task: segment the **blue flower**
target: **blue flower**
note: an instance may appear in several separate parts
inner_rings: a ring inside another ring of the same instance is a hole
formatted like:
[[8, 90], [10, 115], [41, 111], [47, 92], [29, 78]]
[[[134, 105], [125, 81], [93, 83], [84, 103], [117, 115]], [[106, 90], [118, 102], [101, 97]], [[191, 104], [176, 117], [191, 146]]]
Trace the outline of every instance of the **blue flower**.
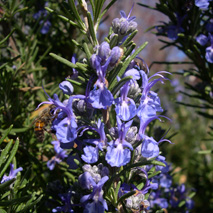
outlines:
[[[78, 77], [78, 71], [74, 68], [72, 68], [73, 72], [72, 77], [71, 75], [71, 79], [77, 79]], [[75, 54], [74, 53], [71, 59], [71, 62], [74, 64], [76, 64], [77, 60], [77, 55]]]
[[156, 158], [156, 160], [161, 162], [165, 164], [167, 166], [164, 166], [166, 167], [157, 165], [155, 166], [156, 170], [157, 171], [161, 171], [163, 173], [168, 173], [168, 172], [170, 168], [170, 167], [165, 160], [165, 157], [160, 155]]
[[210, 63], [213, 63], [213, 37], [211, 34], [210, 36], [211, 46], [210, 46], [206, 48], [206, 52], [205, 56], [206, 60]]
[[[64, 146], [70, 145], [70, 143], [74, 143], [73, 141], [76, 139], [77, 135], [77, 125], [76, 118], [73, 112], [72, 105], [73, 99], [85, 99], [85, 95], [79, 95], [71, 96], [68, 101], [67, 104], [61, 102], [56, 94], [53, 95], [53, 99], [49, 97], [45, 90], [44, 91], [48, 97], [49, 101], [45, 101], [39, 104], [37, 108], [41, 105], [46, 103], [47, 104], [52, 104], [56, 106], [53, 111], [54, 111], [53, 114], [57, 114], [57, 110], [60, 110], [59, 114], [55, 120], [54, 120], [52, 125], [52, 129], [56, 131], [56, 136], [60, 143], [64, 143]], [[66, 147], [61, 147], [64, 148]]]
[[150, 200], [151, 207], [153, 207], [155, 205], [159, 206], [161, 208], [166, 208], [164, 209], [168, 208], [168, 202], [166, 198], [161, 198], [160, 195], [160, 191], [156, 191], [158, 192], [153, 192], [150, 194], [150, 198], [151, 196], [152, 200]]
[[[160, 81], [162, 84], [163, 82], [163, 80], [170, 80], [161, 75], [161, 73], [165, 73], [170, 74], [170, 73], [163, 71], [158, 72], [150, 77], [148, 78], [145, 72], [141, 70], [140, 72], [142, 77], [142, 88], [143, 90], [139, 106], [137, 110], [137, 116], [139, 117], [141, 125], [143, 125], [148, 120], [154, 116], [155, 116], [157, 112], [163, 112], [163, 110], [161, 107], [160, 99], [159, 98], [156, 92], [150, 91], [151, 89], [156, 83]], [[155, 80], [149, 81], [154, 77], [155, 77], [158, 76], [161, 78], [153, 79]]]
[[[125, 121], [127, 121], [134, 117], [136, 114], [136, 105], [133, 99], [127, 97], [129, 90], [132, 84], [136, 84], [136, 80], [140, 79], [140, 73], [135, 69], [133, 68], [128, 70], [124, 73], [123, 77], [130, 76], [132, 76], [132, 79], [124, 84], [120, 90], [120, 97], [115, 100], [116, 105], [115, 109], [117, 116], [121, 119]], [[118, 80], [120, 80], [119, 77]]]
[[[84, 155], [81, 156], [84, 161], [88, 163], [93, 163], [97, 162], [99, 154], [98, 152], [100, 148], [101, 151], [104, 149], [101, 147], [106, 146], [106, 138], [104, 130], [104, 125], [99, 118], [97, 125], [97, 128], [91, 128], [94, 130], [99, 134], [100, 138], [98, 139], [86, 139], [83, 141], [90, 144], [89, 146], [87, 145], [84, 149]], [[91, 146], [92, 145], [94, 146]]]
[[95, 62], [96, 71], [98, 76], [98, 79], [94, 85], [94, 89], [91, 91], [90, 92], [88, 98], [88, 104], [89, 102], [92, 106], [93, 107], [99, 109], [107, 109], [107, 107], [111, 106], [113, 102], [114, 101], [113, 96], [109, 90], [107, 88], [107, 80], [105, 79], [106, 73], [106, 71], [111, 59], [111, 57], [108, 58], [106, 62], [102, 67], [98, 58], [99, 57], [96, 57]]
[[147, 158], [151, 158], [155, 157], [159, 155], [159, 149], [158, 144], [154, 139], [153, 137], [144, 136], [143, 139], [141, 150], [141, 153], [143, 157]]
[[209, 1], [211, 0], [195, 0], [195, 5], [201, 9], [202, 10], [207, 10], [209, 5]]
[[114, 19], [112, 23], [112, 26], [115, 33], [119, 33], [120, 35], [124, 35], [128, 34], [130, 30], [129, 28], [133, 28], [131, 27], [134, 26], [134, 29], [131, 29], [132, 31], [136, 29], [137, 27], [137, 23], [132, 21], [136, 18], [135, 16], [131, 17], [130, 17], [133, 7], [132, 5], [132, 7], [127, 17], [126, 13], [122, 10], [120, 11], [121, 19]]
[[208, 37], [202, 34], [200, 34], [200, 35], [196, 37], [196, 41], [201, 45], [203, 46], [207, 44], [208, 40]]
[[213, 33], [213, 19], [209, 19], [211, 20], [206, 24], [206, 29], [209, 33]]
[[61, 199], [61, 201], [65, 204], [62, 206], [57, 207], [53, 209], [52, 208], [52, 212], [60, 212], [69, 213], [73, 213], [74, 211], [73, 209], [72, 211], [72, 206], [71, 202], [72, 192], [70, 191], [67, 193], [63, 194], [59, 194], [59, 196]]
[[125, 140], [125, 137], [127, 132], [133, 121], [133, 120], [130, 121], [125, 124], [126, 123], [121, 123], [121, 121], [117, 115], [118, 134], [118, 138], [115, 140], [110, 142], [108, 147], [107, 148], [107, 152], [105, 158], [108, 163], [110, 166], [115, 167], [120, 167], [125, 165], [128, 163], [129, 163], [131, 156], [131, 151], [129, 150], [133, 150], [133, 149], [132, 145]]
[[133, 99], [127, 97], [130, 86], [129, 88], [129, 82], [126, 82], [122, 88], [120, 90], [120, 97], [115, 100], [116, 105], [115, 110], [118, 117], [123, 120], [126, 121], [130, 120], [131, 118], [135, 116], [136, 112], [136, 107], [135, 103]]
[[178, 34], [184, 32], [184, 29], [178, 25], [169, 25], [167, 28], [168, 39], [169, 38], [172, 40], [176, 40], [178, 38]]
[[181, 27], [183, 20], [186, 16], [186, 15], [182, 17], [177, 13], [176, 12], [176, 16], [177, 24], [173, 24], [167, 25], [164, 27], [160, 27], [156, 28], [159, 33], [167, 33], [169, 39], [170, 38], [172, 40], [176, 40], [178, 38], [178, 34], [184, 32], [184, 29]]
[[193, 209], [195, 204], [193, 200], [189, 198], [187, 198], [186, 203], [186, 208], [190, 210]]
[[51, 22], [48, 20], [44, 21], [42, 20], [38, 23], [42, 26], [40, 30], [41, 34], [47, 34], [48, 33], [51, 26]]
[[53, 141], [51, 142], [54, 146], [54, 148], [56, 155], [50, 159], [47, 163], [47, 167], [51, 170], [53, 170], [56, 164], [56, 163], [60, 163], [63, 159], [67, 157], [66, 153], [67, 152], [60, 147], [60, 142], [58, 141]]
[[164, 188], [170, 188], [172, 184], [172, 176], [168, 174], [160, 174], [158, 177], [159, 181], [159, 185]]
[[[108, 208], [106, 200], [103, 199], [103, 192], [102, 188], [105, 183], [109, 178], [106, 176], [105, 176], [96, 184], [94, 180], [91, 180], [92, 188], [93, 186], [93, 191], [91, 194], [83, 196], [80, 201], [82, 203], [86, 204], [84, 211], [84, 213], [92, 213], [96, 212], [100, 213], [104, 213], [104, 210], [108, 210]], [[93, 202], [90, 202], [91, 201]]]
[[[45, 18], [47, 15], [47, 11], [44, 9], [39, 10], [37, 13], [36, 12], [33, 16], [34, 19], [38, 20], [40, 19], [39, 25], [40, 23], [41, 27], [40, 32], [42, 34], [46, 34], [48, 33], [51, 26], [51, 22], [46, 18]], [[44, 20], [41, 20], [42, 19]]]
[[164, 116], [152, 116], [154, 117], [149, 118], [145, 123], [141, 122], [140, 125], [140, 127], [137, 138], [139, 139], [137, 140], [144, 140], [142, 141], [141, 152], [142, 156], [146, 158], [153, 158], [158, 156], [159, 154], [159, 149], [158, 144], [164, 141], [171, 143], [171, 141], [167, 139], [161, 138], [157, 143], [153, 137], [146, 136], [145, 134], [145, 130], [148, 124], [152, 121], [156, 119], [160, 120], [160, 118], [158, 117], [164, 117], [168, 119], [169, 120], [171, 120]]
[[39, 10], [37, 13], [36, 12], [33, 16], [33, 18], [37, 20], [42, 17], [46, 17], [47, 15], [47, 11], [44, 9]]
[[23, 170], [23, 169], [24, 168], [20, 167], [14, 170], [14, 164], [10, 164], [10, 171], [8, 176], [6, 175], [4, 175], [1, 181], [1, 183], [3, 183], [12, 179], [16, 178], [17, 173]]

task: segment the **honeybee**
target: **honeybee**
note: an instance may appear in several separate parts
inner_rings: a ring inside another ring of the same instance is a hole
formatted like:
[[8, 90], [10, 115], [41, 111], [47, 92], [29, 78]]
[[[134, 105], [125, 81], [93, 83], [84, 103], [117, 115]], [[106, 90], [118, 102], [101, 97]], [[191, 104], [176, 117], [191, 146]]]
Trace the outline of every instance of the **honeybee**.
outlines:
[[140, 61], [136, 60], [133, 62], [135, 62], [135, 66], [134, 67], [139, 70], [142, 70], [146, 73], [150, 72], [149, 71], [149, 69], [147, 65], [144, 61], [143, 59], [139, 58], [137, 58], [141, 60]]
[[47, 106], [46, 106], [41, 110], [42, 109], [38, 109], [42, 111], [38, 114], [40, 114], [36, 120], [34, 122], [34, 129], [35, 135], [37, 139], [39, 142], [43, 142], [45, 134], [44, 134], [46, 130], [48, 132], [46, 128], [56, 117], [58, 115], [53, 115], [53, 110], [55, 107], [56, 106], [52, 104]]

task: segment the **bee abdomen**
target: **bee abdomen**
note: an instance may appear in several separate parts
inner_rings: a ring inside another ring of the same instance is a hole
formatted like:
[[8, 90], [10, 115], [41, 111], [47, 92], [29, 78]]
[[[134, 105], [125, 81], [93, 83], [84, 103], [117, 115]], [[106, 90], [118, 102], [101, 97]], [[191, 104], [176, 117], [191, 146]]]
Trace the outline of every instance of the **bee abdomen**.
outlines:
[[39, 120], [39, 121], [36, 122], [34, 130], [35, 132], [36, 137], [39, 142], [42, 142], [44, 139], [44, 131], [45, 123]]

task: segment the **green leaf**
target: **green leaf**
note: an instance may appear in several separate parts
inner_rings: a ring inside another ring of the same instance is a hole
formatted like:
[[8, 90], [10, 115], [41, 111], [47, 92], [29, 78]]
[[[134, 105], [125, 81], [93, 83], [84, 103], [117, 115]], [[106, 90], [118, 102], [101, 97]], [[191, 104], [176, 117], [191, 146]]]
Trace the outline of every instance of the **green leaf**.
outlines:
[[28, 210], [29, 210], [39, 202], [40, 202], [41, 198], [42, 200], [43, 195], [42, 195], [33, 202], [28, 202], [25, 207], [25, 208], [20, 211], [17, 211], [17, 213], [21, 213], [28, 212]]
[[148, 9], [156, 10], [156, 8], [140, 3], [136, 3], [139, 5], [143, 7], [150, 8]]
[[[8, 155], [13, 143], [13, 139], [11, 139], [7, 145], [1, 153], [0, 160], [0, 168], [2, 164], [6, 161], [8, 156], [6, 155]], [[1, 179], [1, 174], [0, 177]]]
[[0, 139], [0, 145], [8, 135], [10, 132], [13, 126], [12, 124], [7, 130], [4, 130], [3, 134], [4, 134]]
[[95, 14], [95, 8], [93, 0], [89, 0], [91, 5], [93, 14]]
[[22, 198], [13, 199], [8, 201], [4, 201], [0, 202], [0, 206], [8, 206], [23, 203], [21, 202], [25, 202], [31, 198], [31, 197], [29, 194], [28, 196], [20, 197]]
[[182, 207], [186, 202], [185, 200], [183, 201], [181, 201], [178, 206], [178, 207]]
[[196, 194], [196, 192], [191, 192], [188, 196], [189, 198], [193, 198]]
[[118, 194], [121, 184], [121, 182], [120, 180], [117, 184], [116, 189], [114, 193], [115, 199], [116, 197], [116, 201], [117, 203]]
[[2, 44], [9, 39], [9, 38], [13, 33], [15, 30], [14, 28], [4, 39], [0, 41], [0, 46]]
[[198, 114], [203, 116], [204, 117], [208, 118], [209, 119], [213, 119], [213, 115], [211, 115], [207, 113], [199, 111], [196, 111]]
[[148, 176], [148, 180], [149, 179], [161, 173], [161, 171], [156, 171], [158, 172], [154, 172]]
[[2, 170], [0, 174], [0, 177], [2, 177], [2, 176], [5, 172], [9, 165], [12, 161], [17, 151], [19, 144], [19, 139], [16, 139], [15, 143], [12, 150], [11, 149], [10, 155], [7, 161]]
[[107, 80], [108, 80], [109, 85], [109, 89], [108, 87], [109, 91], [111, 89], [111, 85], [114, 79], [115, 79], [123, 65], [123, 64], [122, 60], [115, 69], [116, 70], [111, 71], [109, 76]]
[[160, 209], [162, 210], [157, 210], [156, 213], [165, 213], [164, 209]]
[[89, 27], [89, 31], [93, 42], [95, 46], [98, 44], [97, 38], [96, 37], [96, 33], [94, 27], [94, 23], [92, 19], [91, 13], [89, 12], [87, 12], [88, 23]]
[[11, 185], [16, 179], [14, 178], [12, 179], [0, 184], [0, 192], [1, 192]]
[[76, 64], [77, 68], [85, 72], [86, 71], [88, 70], [88, 66], [89, 65], [78, 62], [76, 62]]
[[124, 84], [133, 78], [132, 76], [127, 76], [123, 78], [122, 78], [115, 86], [112, 90], [113, 97], [116, 93], [117, 93]]
[[[136, 45], [135, 43], [132, 43], [130, 47], [128, 47], [128, 48], [125, 52], [124, 57], [126, 58], [131, 54], [134, 49], [135, 49]], [[123, 60], [123, 59], [122, 58], [122, 60]]]
[[75, 17], [76, 20], [80, 26], [82, 30], [86, 31], [85, 26], [82, 20], [81, 19], [81, 18], [77, 10], [74, 0], [69, 0], [69, 4], [71, 8], [72, 12]]
[[121, 47], [124, 47], [128, 45], [129, 43], [129, 41], [130, 43], [136, 34], [137, 34], [138, 30], [136, 30], [132, 32], [122, 44]]
[[73, 84], [77, 85], [78, 86], [82, 86], [82, 83], [79, 82], [74, 80], [70, 79], [67, 78], [66, 80]]
[[106, 0], [95, 0], [95, 8], [94, 21], [95, 25], [100, 15], [103, 5], [105, 1]]
[[111, 50], [114, 46], [117, 46], [118, 42], [118, 36], [116, 33], [110, 41], [110, 46]]
[[90, 60], [91, 56], [92, 55], [86, 42], [83, 42], [83, 48], [88, 60]]
[[30, 128], [31, 127], [25, 127], [21, 128], [12, 128], [9, 134], [13, 135], [17, 135], [15, 134], [18, 133], [24, 132]]
[[199, 151], [198, 154], [213, 154], [213, 150], [201, 150], [203, 151]]
[[68, 23], [69, 23], [73, 26], [77, 28], [81, 29], [81, 31], [84, 35], [85, 34], [87, 33], [83, 30], [82, 29], [80, 26], [68, 18], [62, 15], [58, 15], [53, 9], [46, 7], [45, 8], [46, 10], [51, 13], [55, 13], [57, 16], [58, 17], [63, 20], [67, 22]]
[[74, 64], [68, 60], [64, 58], [53, 53], [48, 54], [51, 56], [62, 63], [72, 68], [76, 69], [78, 67], [76, 66], [78, 65]]

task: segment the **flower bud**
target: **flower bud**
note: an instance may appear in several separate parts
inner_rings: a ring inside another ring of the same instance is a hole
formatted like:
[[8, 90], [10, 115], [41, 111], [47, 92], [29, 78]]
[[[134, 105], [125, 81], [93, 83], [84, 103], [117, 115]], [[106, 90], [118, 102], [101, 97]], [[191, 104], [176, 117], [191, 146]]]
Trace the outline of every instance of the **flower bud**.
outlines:
[[110, 49], [109, 43], [105, 41], [100, 45], [100, 46], [98, 50], [98, 56], [103, 60], [101, 61], [105, 61], [108, 57], [110, 53], [111, 50]]
[[95, 69], [96, 69], [95, 62], [97, 56], [95, 55], [97, 54], [92, 54], [92, 55], [90, 59], [90, 63], [92, 68]]
[[129, 34], [133, 32], [133, 31], [137, 29], [137, 23], [133, 21], [131, 21], [130, 23], [129, 21], [128, 27], [127, 34]]
[[59, 84], [59, 88], [63, 91], [64, 94], [71, 95], [73, 93], [74, 89], [71, 83], [67, 81], [64, 81]]
[[141, 92], [141, 90], [137, 82], [135, 80], [134, 83], [131, 83], [130, 88], [128, 93], [128, 97], [132, 99], [135, 99]]
[[127, 20], [122, 18], [120, 20], [120, 25], [119, 34], [124, 36], [125, 34], [126, 36], [127, 32], [129, 24]]
[[136, 137], [138, 129], [136, 126], [131, 126], [133, 127], [130, 127], [127, 133], [125, 138], [127, 142], [128, 141], [130, 143], [134, 143], [136, 141]]
[[110, 55], [111, 56], [110, 65], [110, 66], [114, 66], [119, 60], [122, 56], [123, 54], [122, 53], [123, 51], [120, 47], [116, 46], [117, 47], [113, 47], [113, 48]]
[[73, 109], [78, 112], [81, 113], [86, 112], [86, 105], [85, 100], [78, 100], [78, 99], [74, 101], [73, 104]]
[[114, 20], [113, 18], [112, 25], [112, 30], [115, 32], [113, 33], [118, 33], [120, 25], [120, 19], [119, 18], [115, 18]]
[[201, 45], [203, 46], [206, 45], [207, 41], [208, 43], [208, 37], [202, 34], [200, 34], [197, 38], [196, 36], [196, 41]]

